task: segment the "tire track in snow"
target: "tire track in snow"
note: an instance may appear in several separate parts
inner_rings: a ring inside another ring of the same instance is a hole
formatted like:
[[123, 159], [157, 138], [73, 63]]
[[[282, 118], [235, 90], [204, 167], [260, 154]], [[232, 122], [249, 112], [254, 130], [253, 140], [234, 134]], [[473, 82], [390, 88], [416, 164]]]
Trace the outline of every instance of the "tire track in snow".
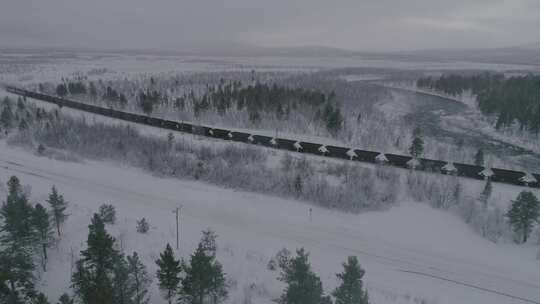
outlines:
[[495, 294], [522, 301], [528, 303], [536, 304], [540, 304], [540, 302], [526, 298], [521, 297], [491, 289], [486, 288], [472, 284], [467, 283], [459, 281], [438, 276], [425, 273], [415, 271], [398, 269], [399, 272], [414, 274], [427, 277], [441, 280], [468, 287]]

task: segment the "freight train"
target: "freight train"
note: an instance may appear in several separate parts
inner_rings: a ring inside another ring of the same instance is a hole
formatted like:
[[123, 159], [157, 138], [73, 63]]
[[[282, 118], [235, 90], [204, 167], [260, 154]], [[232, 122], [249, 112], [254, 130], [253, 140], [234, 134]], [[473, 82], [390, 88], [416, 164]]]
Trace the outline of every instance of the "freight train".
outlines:
[[5, 86], [8, 92], [18, 95], [55, 104], [61, 107], [66, 107], [127, 121], [175, 131], [200, 135], [223, 140], [240, 142], [296, 152], [316, 155], [352, 161], [357, 161], [442, 174], [453, 175], [481, 180], [490, 179], [494, 182], [506, 183], [521, 186], [540, 188], [540, 175], [517, 171], [479, 166], [469, 164], [445, 162], [445, 161], [422, 158], [415, 159], [410, 156], [393, 154], [342, 147], [289, 139], [273, 137], [218, 128], [168, 120], [107, 108], [31, 91], [11, 86]]

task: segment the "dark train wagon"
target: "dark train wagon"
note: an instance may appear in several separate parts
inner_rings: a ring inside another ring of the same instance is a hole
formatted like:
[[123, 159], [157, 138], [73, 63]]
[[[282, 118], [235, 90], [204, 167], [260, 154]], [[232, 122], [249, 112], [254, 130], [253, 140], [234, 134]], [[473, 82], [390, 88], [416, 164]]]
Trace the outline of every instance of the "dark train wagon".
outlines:
[[276, 138], [273, 140], [277, 142], [277, 146], [279, 149], [283, 149], [291, 151], [302, 152], [302, 148], [299, 142], [297, 141], [292, 140], [288, 139]]
[[252, 135], [250, 136], [254, 139], [251, 142], [254, 144], [260, 145], [268, 147], [278, 148], [278, 143], [276, 140], [269, 136], [257, 135]]
[[301, 147], [302, 152], [317, 155], [323, 155], [325, 154], [318, 150], [322, 146], [319, 144], [312, 143], [310, 142], [299, 142], [299, 144]]
[[462, 176], [477, 179], [484, 179], [484, 178], [480, 173], [486, 168], [482, 167], [473, 165], [471, 165], [460, 163], [454, 163], [454, 165], [458, 171], [457, 174], [458, 176]]
[[230, 140], [239, 142], [248, 143], [250, 142], [249, 137], [250, 139], [251, 134], [243, 132], [241, 132], [231, 131], [230, 134], [228, 134]]
[[354, 151], [354, 150], [347, 148], [329, 145], [324, 147], [329, 151], [326, 154], [327, 156], [335, 158], [350, 159], [352, 157], [347, 154], [349, 151]]
[[192, 124], [186, 123], [180, 123], [180, 130], [181, 132], [194, 133], [194, 129]]
[[425, 171], [430, 172], [434, 172], [439, 173], [443, 172], [443, 168], [446, 164], [447, 166], [447, 162], [437, 160], [421, 158], [419, 160], [420, 164], [420, 168]]
[[373, 163], [377, 163], [376, 157], [382, 153], [377, 152], [364, 150], [356, 149], [353, 151], [356, 153], [357, 157], [356, 159], [359, 161]]
[[229, 140], [230, 139], [229, 135], [230, 131], [228, 130], [217, 128], [208, 128], [207, 135], [207, 136], [211, 137], [225, 140]]
[[521, 179], [526, 176], [524, 172], [502, 169], [493, 168], [490, 170], [492, 170], [494, 174], [491, 178], [491, 180], [495, 182], [499, 182], [510, 183], [518, 185], [522, 185], [526, 184]]
[[413, 157], [400, 155], [392, 154], [384, 154], [388, 160], [388, 164], [399, 167], [405, 168], [409, 168], [409, 161], [411, 161]]

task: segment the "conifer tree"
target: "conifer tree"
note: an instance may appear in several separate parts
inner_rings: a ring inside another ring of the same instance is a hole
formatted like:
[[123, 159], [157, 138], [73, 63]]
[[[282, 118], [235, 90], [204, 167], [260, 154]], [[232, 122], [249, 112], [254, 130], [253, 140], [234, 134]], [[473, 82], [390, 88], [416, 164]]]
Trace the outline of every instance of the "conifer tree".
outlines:
[[67, 95], [68, 93], [68, 91], [65, 84], [61, 83], [63, 84], [59, 84], [56, 89], [56, 94], [61, 97], [63, 97]]
[[12, 176], [8, 182], [8, 194], [0, 210], [0, 216], [2, 219], [0, 227], [0, 249], [0, 275], [4, 286], [0, 288], [4, 290], [7, 303], [24, 303], [30, 301], [34, 295], [34, 280], [33, 271], [35, 268], [32, 257], [33, 251], [33, 247], [36, 236], [35, 230], [32, 222], [33, 208], [28, 202], [17, 177]]
[[59, 194], [55, 186], [53, 186], [51, 192], [47, 201], [51, 207], [52, 211], [52, 215], [57, 231], [59, 237], [61, 236], [61, 232], [60, 228], [63, 222], [64, 223], [68, 216], [65, 212], [68, 205], [68, 202], [64, 200], [63, 195]]
[[413, 140], [409, 149], [409, 153], [415, 158], [418, 158], [423, 154], [424, 150], [424, 142], [421, 135], [421, 130], [417, 126], [413, 132]]
[[99, 215], [95, 214], [94, 215], [89, 226], [89, 232], [87, 242], [87, 249], [81, 251], [81, 259], [76, 262], [76, 269], [72, 276], [72, 286], [77, 297], [85, 304], [114, 304], [113, 278], [115, 264], [118, 260], [119, 253], [114, 249], [115, 239], [106, 232], [105, 225]]
[[186, 274], [182, 281], [182, 290], [181, 288], [182, 299], [192, 304], [203, 304], [209, 301], [215, 304], [220, 303], [226, 299], [228, 294], [224, 271], [223, 273], [222, 265], [216, 260], [216, 244], [215, 240], [216, 236], [212, 230], [207, 230], [203, 232], [203, 236], [195, 252], [191, 255], [189, 265], [184, 266]]
[[113, 270], [112, 288], [113, 290], [113, 303], [118, 304], [132, 304], [135, 293], [133, 278], [130, 273], [128, 264], [123, 254], [119, 254], [116, 258], [114, 263]]
[[347, 262], [343, 264], [344, 271], [336, 275], [340, 282], [340, 285], [334, 290], [333, 295], [335, 298], [335, 304], [369, 304], [367, 291], [363, 291], [363, 284], [362, 279], [365, 273], [365, 272], [359, 265], [357, 257], [353, 256], [349, 256]]
[[148, 292], [148, 288], [151, 282], [151, 278], [149, 277], [145, 267], [140, 260], [136, 251], [131, 256], [127, 256], [128, 268], [129, 273], [132, 277], [133, 287], [134, 291], [133, 302], [135, 304], [149, 304]]
[[104, 223], [114, 225], [116, 221], [116, 212], [115, 207], [111, 204], [102, 204], [99, 208], [99, 215]]
[[516, 200], [513, 202], [506, 215], [515, 233], [521, 235], [522, 239], [522, 243], [526, 243], [529, 235], [535, 222], [538, 223], [540, 216], [540, 203], [536, 196], [531, 191], [522, 191], [518, 196]]
[[74, 302], [72, 298], [66, 293], [65, 293], [61, 295], [57, 303], [58, 304], [73, 304]]
[[42, 205], [38, 203], [35, 207], [33, 217], [33, 224], [37, 232], [38, 241], [41, 246], [42, 251], [41, 255], [42, 263], [43, 270], [46, 271], [47, 255], [47, 249], [50, 245], [53, 238], [54, 231], [51, 223], [49, 215], [46, 209]]
[[5, 299], [5, 303], [12, 304], [23, 304], [29, 302], [35, 296], [34, 283], [35, 279], [33, 273], [35, 267], [32, 260], [32, 251], [27, 247], [22, 247], [16, 243], [12, 243], [3, 248], [0, 252], [0, 292], [1, 298]]
[[474, 157], [474, 164], [478, 166], [484, 166], [484, 154], [483, 149], [479, 148], [477, 152]]
[[14, 243], [21, 247], [33, 245], [36, 238], [36, 233], [35, 228], [32, 222], [33, 212], [33, 207], [29, 204], [26, 195], [22, 192], [22, 187], [19, 180], [16, 176], [12, 176], [8, 182], [8, 195], [0, 210], [0, 218], [4, 219], [0, 227], [0, 232], [4, 232], [0, 237], [0, 241], [5, 245], [9, 243]]
[[491, 179], [487, 179], [486, 183], [483, 190], [480, 195], [480, 201], [486, 206], [489, 199], [490, 199], [492, 192], [492, 186]]
[[0, 114], [0, 124], [3, 129], [10, 129], [13, 125], [14, 114], [13, 113], [9, 101], [8, 103], [4, 103], [4, 106], [1, 113]]
[[160, 253], [160, 258], [156, 262], [159, 268], [157, 271], [158, 284], [164, 298], [171, 304], [177, 295], [177, 290], [179, 286], [180, 280], [180, 276], [181, 270], [180, 261], [176, 260], [171, 246], [168, 243], [164, 252]]
[[322, 284], [319, 277], [312, 271], [309, 262], [309, 255], [303, 248], [298, 250], [297, 251], [297, 256], [289, 260], [289, 261], [282, 270], [280, 280], [287, 284], [286, 288], [280, 298], [279, 303], [282, 304], [316, 304], [327, 303], [328, 299], [323, 294]]
[[143, 217], [142, 219], [138, 220], [137, 221], [136, 229], [138, 233], [140, 233], [144, 234], [148, 232], [150, 227], [148, 221]]
[[33, 304], [50, 304], [47, 298], [43, 293], [38, 293], [33, 302]]

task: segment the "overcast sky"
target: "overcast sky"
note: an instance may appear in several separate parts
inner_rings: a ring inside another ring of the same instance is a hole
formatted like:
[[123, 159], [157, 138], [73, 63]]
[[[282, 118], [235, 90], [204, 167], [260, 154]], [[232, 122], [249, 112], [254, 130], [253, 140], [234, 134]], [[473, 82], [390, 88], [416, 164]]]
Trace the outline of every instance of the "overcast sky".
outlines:
[[540, 0], [297, 0], [0, 0], [0, 46], [49, 46], [72, 47], [113, 48], [189, 49], [222, 45], [249, 44], [269, 46], [291, 46], [312, 45], [329, 46], [357, 50], [373, 50], [386, 51], [437, 48], [472, 48], [499, 47], [540, 42]]

